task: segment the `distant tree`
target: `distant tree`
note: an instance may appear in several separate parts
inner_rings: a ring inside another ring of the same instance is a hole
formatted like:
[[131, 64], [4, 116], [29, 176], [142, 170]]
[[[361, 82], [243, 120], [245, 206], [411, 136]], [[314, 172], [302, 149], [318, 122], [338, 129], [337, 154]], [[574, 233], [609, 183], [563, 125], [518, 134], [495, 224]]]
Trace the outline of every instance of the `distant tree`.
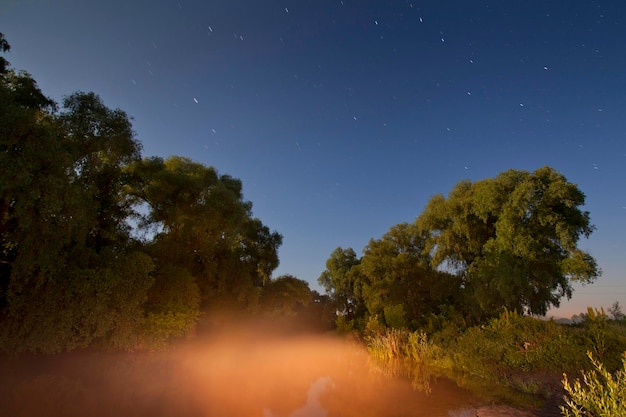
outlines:
[[263, 289], [261, 300], [261, 307], [263, 312], [271, 316], [294, 316], [304, 307], [308, 306], [313, 301], [313, 294], [307, 282], [299, 279], [291, 275], [287, 274], [273, 279], [266, 283]]
[[619, 301], [615, 301], [612, 305], [608, 310], [609, 313], [614, 320], [624, 320], [626, 317], [622, 311], [621, 305], [620, 305]]
[[298, 312], [298, 314], [305, 329], [312, 330], [327, 331], [335, 329], [336, 311], [334, 305], [327, 294], [321, 294], [314, 290], [311, 290], [312, 301]]
[[[5, 38], [3, 33], [0, 32], [0, 52], [6, 52], [10, 51], [10, 46], [8, 42]], [[0, 75], [4, 74], [7, 70], [9, 66], [9, 62], [2, 57], [0, 57]]]
[[593, 282], [601, 273], [594, 258], [577, 247], [579, 237], [588, 237], [593, 231], [588, 212], [579, 210], [585, 200], [584, 194], [561, 174], [547, 166], [532, 172], [510, 170], [502, 173], [495, 178], [472, 183], [468, 181], [459, 182], [446, 198], [440, 195], [433, 197], [417, 220], [418, 227], [427, 234], [426, 252], [431, 255], [433, 267], [446, 269], [461, 279], [464, 296], [464, 309], [477, 320], [495, 316], [504, 308], [532, 314], [545, 314], [550, 306], [558, 306], [562, 297], [570, 298], [572, 293], [571, 281]]

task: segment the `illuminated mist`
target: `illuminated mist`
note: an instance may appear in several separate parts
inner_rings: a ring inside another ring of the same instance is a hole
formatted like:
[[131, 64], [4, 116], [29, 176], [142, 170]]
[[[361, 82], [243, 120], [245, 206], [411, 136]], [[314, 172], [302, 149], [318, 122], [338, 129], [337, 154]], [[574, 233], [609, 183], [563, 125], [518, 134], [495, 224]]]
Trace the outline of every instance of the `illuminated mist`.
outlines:
[[408, 381], [388, 378], [372, 371], [367, 355], [360, 345], [330, 336], [284, 336], [261, 337], [259, 332], [241, 331], [197, 339], [166, 352], [152, 353], [118, 354], [95, 352], [77, 352], [56, 357], [33, 357], [28, 360], [4, 360], [0, 369], [0, 416], [152, 416], [312, 417], [331, 416], [451, 416], [468, 407], [473, 400], [466, 392], [449, 383], [430, 394], [414, 391]]

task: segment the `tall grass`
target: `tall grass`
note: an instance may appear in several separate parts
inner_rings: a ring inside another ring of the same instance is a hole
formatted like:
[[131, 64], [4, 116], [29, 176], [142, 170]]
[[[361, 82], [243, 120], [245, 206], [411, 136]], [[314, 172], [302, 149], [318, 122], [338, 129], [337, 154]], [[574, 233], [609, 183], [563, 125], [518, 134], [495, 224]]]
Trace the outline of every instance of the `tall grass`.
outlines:
[[371, 367], [377, 373], [393, 378], [400, 376], [407, 377], [411, 382], [412, 387], [416, 390], [427, 393], [431, 392], [429, 369], [424, 365], [429, 354], [428, 350], [430, 345], [425, 334], [396, 329], [389, 329], [366, 337], [367, 348], [373, 360]]
[[407, 330], [391, 329], [387, 329], [384, 331], [376, 334], [370, 335], [365, 338], [368, 351], [374, 358], [382, 360], [388, 360], [394, 358], [400, 358], [404, 356], [404, 350], [407, 343], [409, 333]]

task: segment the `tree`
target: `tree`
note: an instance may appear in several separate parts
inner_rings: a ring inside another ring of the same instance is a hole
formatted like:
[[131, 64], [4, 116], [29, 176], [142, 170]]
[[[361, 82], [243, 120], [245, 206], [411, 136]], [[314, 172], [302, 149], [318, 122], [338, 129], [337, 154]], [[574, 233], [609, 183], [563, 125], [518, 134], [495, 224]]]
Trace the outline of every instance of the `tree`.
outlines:
[[[77, 93], [64, 100], [64, 110], [59, 114], [55, 103], [44, 95], [29, 74], [4, 68], [0, 75], [0, 340], [4, 349], [55, 352], [99, 342], [120, 346], [134, 343], [142, 319], [147, 290], [152, 284], [152, 260], [136, 251], [125, 223], [129, 205], [120, 192], [128, 180], [123, 174], [124, 165], [138, 158], [140, 148], [134, 137], [129, 119], [121, 110], [109, 110], [94, 93]], [[6, 52], [9, 44], [0, 36], [0, 47]]]
[[241, 182], [227, 175], [219, 175], [216, 169], [194, 162], [189, 159], [175, 156], [164, 160], [160, 158], [147, 158], [130, 166], [127, 173], [136, 179], [135, 186], [126, 190], [138, 209], [136, 216], [140, 228], [151, 231], [152, 236], [146, 247], [157, 261], [159, 269], [171, 264], [184, 269], [193, 277], [199, 290], [202, 307], [206, 310], [219, 305], [254, 305], [260, 294], [260, 288], [278, 265], [277, 250], [283, 240], [279, 233], [272, 232], [257, 219], [252, 217], [251, 203], [243, 199]]
[[613, 320], [624, 320], [626, 317], [622, 311], [621, 305], [620, 305], [619, 301], [615, 301], [608, 310]]
[[338, 246], [331, 254], [329, 258], [326, 262], [326, 269], [323, 271], [318, 279], [318, 283], [324, 287], [336, 309], [339, 314], [348, 320], [352, 320], [361, 317], [366, 310], [365, 305], [360, 295], [359, 288], [359, 278], [356, 267], [360, 264], [360, 260], [352, 248], [344, 249]]
[[131, 123], [125, 112], [119, 109], [112, 110], [106, 107], [100, 98], [95, 93], [76, 93], [64, 98], [63, 105], [65, 111], [57, 117], [72, 155], [72, 165], [69, 174], [73, 186], [79, 187], [85, 208], [89, 208], [89, 228], [87, 245], [97, 252], [108, 246], [123, 244], [128, 240], [129, 228], [125, 220], [130, 216], [132, 201], [123, 194], [123, 190], [130, 185], [131, 177], [124, 171], [127, 166], [140, 160], [141, 145], [135, 138]]
[[[2, 259], [3, 304], [1, 333], [6, 348], [16, 351], [23, 349], [35, 351], [54, 352], [80, 347], [98, 341], [121, 345], [132, 343], [142, 318], [146, 292], [152, 283], [150, 275], [153, 266], [149, 258], [133, 250], [125, 222], [126, 204], [119, 193], [126, 181], [121, 174], [122, 165], [136, 156], [138, 147], [129, 128], [130, 124], [123, 113], [107, 109], [95, 95], [79, 93], [67, 99], [65, 112], [54, 114], [55, 105], [42, 94], [28, 75], [9, 72], [2, 79], [6, 124], [2, 123], [0, 162], [0, 195]], [[116, 148], [111, 144], [124, 142], [129, 146]], [[85, 113], [84, 105], [91, 110]]]
[[263, 291], [261, 299], [261, 305], [262, 311], [271, 316], [294, 316], [304, 307], [308, 306], [312, 301], [313, 295], [307, 282], [299, 279], [291, 275], [286, 274], [271, 280], [263, 287]]
[[336, 310], [328, 295], [324, 294], [321, 294], [314, 290], [311, 291], [312, 297], [311, 302], [298, 311], [299, 322], [304, 330], [315, 331], [329, 331], [335, 329]]
[[[60, 218], [50, 219], [50, 214], [59, 211], [62, 206], [69, 209], [66, 203], [71, 197], [67, 186], [65, 170], [69, 168], [69, 154], [64, 148], [54, 125], [53, 113], [56, 107], [54, 102], [43, 95], [36, 83], [27, 73], [7, 70], [0, 77], [0, 307], [6, 304], [14, 262], [19, 261], [18, 246], [42, 254], [39, 249], [45, 242], [58, 245], [71, 233], [72, 227], [59, 227]], [[21, 257], [26, 267], [34, 259], [31, 254]], [[55, 261], [56, 253], [50, 253], [50, 261]]]
[[[65, 98], [61, 112], [53, 101], [44, 96], [33, 79], [25, 72], [15, 73], [2, 58], [0, 69], [0, 348], [15, 351], [22, 350], [56, 352], [86, 346], [95, 343], [118, 347], [137, 345], [143, 336], [157, 343], [188, 332], [196, 323], [201, 308], [221, 304], [254, 307], [278, 262], [277, 250], [283, 238], [252, 217], [251, 203], [243, 199], [241, 181], [182, 157], [140, 159], [141, 146], [135, 137], [129, 117], [121, 109], [109, 109], [96, 94], [79, 92]], [[146, 233], [143, 239], [131, 232], [133, 223]], [[0, 32], [0, 50], [5, 53], [10, 47]]]
[[497, 315], [504, 308], [535, 314], [545, 314], [550, 306], [558, 306], [562, 297], [570, 298], [572, 293], [571, 281], [587, 283], [596, 279], [601, 273], [594, 258], [577, 247], [579, 237], [589, 237], [593, 230], [588, 213], [579, 209], [584, 203], [585, 197], [575, 184], [569, 183], [563, 175], [548, 167], [544, 167], [532, 172], [509, 170], [494, 178], [473, 183], [464, 181], [456, 185], [447, 198], [440, 195], [433, 197], [417, 220], [417, 226], [428, 236], [425, 250], [432, 258], [432, 265], [437, 268], [444, 268], [460, 278], [464, 296], [464, 310], [478, 320]]
[[451, 304], [459, 290], [459, 281], [455, 276], [431, 268], [429, 255], [425, 252], [426, 238], [414, 224], [403, 223], [392, 227], [380, 240], [371, 240], [365, 249], [358, 270], [363, 277], [362, 284], [362, 294], [370, 314], [383, 317], [389, 327], [403, 321], [400, 315], [404, 315], [405, 322], [415, 327], [431, 314], [437, 314], [441, 306]]
[[[10, 51], [10, 46], [8, 42], [6, 40], [3, 33], [0, 32], [0, 52], [6, 52]], [[9, 66], [9, 62], [2, 57], [0, 57], [0, 75], [4, 74]]]

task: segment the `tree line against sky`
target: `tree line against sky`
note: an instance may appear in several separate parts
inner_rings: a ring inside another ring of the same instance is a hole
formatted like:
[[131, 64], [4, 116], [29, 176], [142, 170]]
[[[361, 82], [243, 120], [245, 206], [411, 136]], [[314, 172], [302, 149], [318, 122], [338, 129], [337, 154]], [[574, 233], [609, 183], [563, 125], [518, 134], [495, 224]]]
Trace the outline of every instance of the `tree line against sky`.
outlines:
[[[578, 239], [593, 232], [588, 212], [581, 211], [585, 194], [549, 166], [530, 172], [509, 170], [492, 179], [459, 182], [447, 196], [434, 196], [415, 222], [395, 225], [381, 238], [371, 240], [359, 258], [353, 249], [336, 248], [318, 280], [328, 295], [311, 291], [307, 282], [290, 275], [273, 278], [283, 237], [253, 216], [251, 202], [244, 200], [241, 181], [186, 157], [143, 157], [128, 116], [120, 109], [109, 109], [96, 94], [77, 92], [64, 98], [61, 107], [42, 93], [29, 73], [16, 71], [0, 56], [0, 346], [6, 351], [58, 352], [93, 345], [121, 348], [163, 343], [191, 332], [201, 320], [208, 321], [218, 311], [243, 312], [273, 317], [297, 317], [321, 329], [333, 323], [361, 330], [372, 317], [389, 327], [419, 328], [434, 316], [475, 325], [496, 316], [504, 309], [539, 315], [572, 294], [572, 281], [591, 282], [601, 274], [594, 258], [577, 247]], [[7, 53], [11, 47], [0, 33], [0, 50]]]

